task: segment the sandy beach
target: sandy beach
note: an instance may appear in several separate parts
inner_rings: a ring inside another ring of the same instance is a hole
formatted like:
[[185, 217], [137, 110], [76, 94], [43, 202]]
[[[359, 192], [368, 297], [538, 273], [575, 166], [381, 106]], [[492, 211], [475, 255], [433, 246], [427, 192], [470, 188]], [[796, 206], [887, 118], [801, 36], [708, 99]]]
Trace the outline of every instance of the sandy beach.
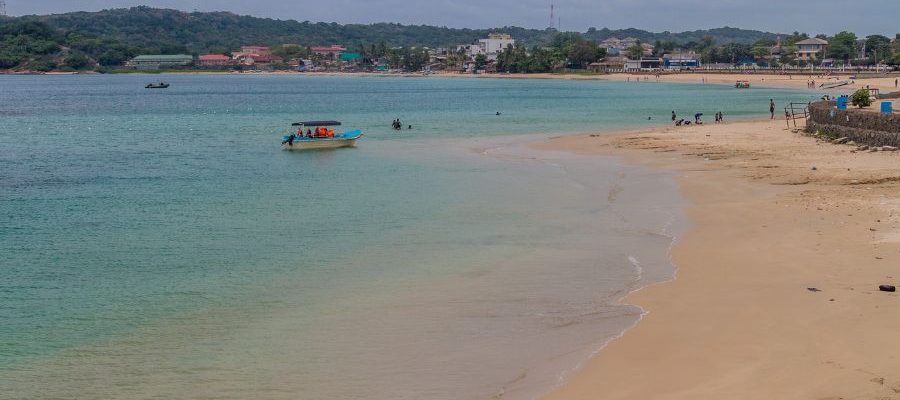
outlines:
[[[439, 73], [430, 76], [469, 78], [541, 79], [592, 80], [627, 81], [638, 83], [648, 83], [667, 82], [716, 84], [733, 85], [738, 80], [748, 81], [753, 86], [780, 88], [807, 89], [808, 80], [814, 80], [817, 86], [822, 83], [846, 80], [855, 73], [844, 73], [828, 76], [763, 73], [704, 73], [700, 72], [684, 73], [664, 73], [658, 77], [648, 74], [615, 73], [611, 74], [568, 74], [548, 73], [510, 74], [496, 73], [475, 75], [471, 74], [445, 73]], [[894, 74], [888, 77], [855, 79], [852, 84], [838, 89], [840, 91], [849, 91], [848, 89], [865, 87], [878, 88], [885, 93], [900, 90], [895, 84], [895, 79], [900, 79], [900, 75]]]
[[[324, 76], [375, 77], [415, 78], [426, 78], [430, 77], [476, 79], [482, 78], [588, 80], [626, 81], [638, 83], [647, 83], [670, 82], [733, 85], [738, 80], [749, 81], [752, 86], [778, 88], [806, 89], [809, 80], [814, 80], [817, 86], [822, 83], [848, 80], [855, 73], [842, 73], [829, 76], [763, 73], [704, 73], [700, 72], [684, 73], [666, 73], [658, 77], [648, 74], [615, 73], [611, 74], [545, 73], [513, 74], [498, 73], [478, 74], [468, 74], [445, 72], [438, 72], [430, 74], [416, 73], [347, 72], [317, 72], [271, 71], [237, 73], [228, 71], [183, 71], [174, 70], [148, 74], [140, 72], [132, 72], [132, 74], [159, 75], [171, 74], [180, 75], [279, 75]], [[837, 88], [832, 91], [850, 93], [852, 89], [866, 87], [877, 88], [886, 93], [900, 90], [897, 84], [900, 75], [892, 74], [887, 77], [854, 79], [851, 85]], [[96, 72], [50, 72], [45, 75], [63, 75], [96, 74]]]
[[854, 147], [820, 142], [787, 129], [783, 120], [757, 121], [679, 128], [663, 128], [612, 135], [586, 135], [554, 138], [536, 147], [587, 154], [619, 155], [629, 162], [676, 171], [682, 191], [691, 204], [686, 212], [693, 226], [678, 242], [671, 255], [678, 269], [676, 280], [633, 293], [622, 301], [642, 306], [647, 313], [640, 323], [571, 374], [566, 384], [546, 397], [550, 400], [600, 399], [900, 399], [900, 348], [896, 345], [900, 324], [900, 299], [897, 294], [878, 291], [878, 285], [900, 283], [900, 152], [856, 152]]

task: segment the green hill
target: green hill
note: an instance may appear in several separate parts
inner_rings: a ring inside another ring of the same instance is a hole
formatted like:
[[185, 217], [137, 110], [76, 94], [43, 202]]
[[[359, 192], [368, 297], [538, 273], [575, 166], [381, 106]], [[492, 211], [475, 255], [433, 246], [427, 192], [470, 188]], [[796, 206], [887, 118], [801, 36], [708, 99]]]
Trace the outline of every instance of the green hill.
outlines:
[[[302, 46], [341, 44], [351, 49], [383, 43], [388, 46], [419, 47], [445, 47], [468, 43], [494, 32], [508, 33], [527, 46], [546, 46], [559, 33], [554, 30], [511, 27], [484, 29], [468, 29], [388, 23], [360, 24], [315, 23], [242, 16], [226, 12], [188, 12], [147, 7], [135, 7], [91, 12], [77, 12], [40, 16], [0, 17], [0, 69], [71, 70], [117, 65], [139, 53], [222, 53], [231, 51], [243, 45], [263, 45], [298, 44]], [[676, 33], [667, 32], [655, 33], [637, 29], [612, 30], [591, 28], [581, 36], [589, 40], [600, 40], [611, 37], [634, 37], [647, 42], [666, 41], [677, 43], [699, 42], [710, 37], [717, 43], [752, 43], [758, 40], [775, 38], [772, 33], [724, 27], [716, 29]]]
[[[552, 30], [509, 27], [486, 29], [464, 29], [418, 25], [405, 25], [390, 23], [362, 24], [313, 23], [242, 16], [226, 12], [186, 12], [146, 7], [135, 7], [126, 9], [113, 9], [96, 12], [78, 12], [41, 16], [25, 16], [18, 19], [41, 21], [54, 28], [110, 38], [151, 50], [176, 50], [195, 53], [228, 51], [247, 44], [274, 45], [292, 43], [306, 46], [340, 44], [351, 47], [383, 42], [393, 46], [413, 46], [442, 47], [469, 43], [492, 32], [508, 33], [529, 46], [548, 44], [556, 32]], [[606, 29], [592, 29], [584, 34], [587, 39], [600, 40], [614, 36], [622, 38], [630, 36], [646, 41], [669, 40], [681, 43], [700, 40], [705, 36], [710, 36], [719, 44], [732, 42], [751, 43], [764, 38], [775, 38], [772, 33], [724, 27], [716, 29], [676, 33], [667, 32], [655, 33], [637, 29], [612, 30]]]
[[73, 31], [65, 31], [54, 28], [43, 22], [24, 19], [6, 19], [0, 19], [0, 69], [18, 69], [38, 71], [64, 70], [73, 71], [94, 68], [97, 64], [106, 65], [118, 65], [137, 54], [142, 49], [107, 37], [100, 37]]

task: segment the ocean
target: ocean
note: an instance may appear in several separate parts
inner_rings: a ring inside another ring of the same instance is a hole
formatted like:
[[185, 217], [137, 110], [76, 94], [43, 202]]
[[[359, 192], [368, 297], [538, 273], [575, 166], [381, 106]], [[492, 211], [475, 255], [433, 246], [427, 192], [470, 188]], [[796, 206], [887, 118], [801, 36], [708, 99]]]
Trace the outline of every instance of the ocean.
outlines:
[[[561, 383], [572, 369], [640, 319], [641, 308], [617, 303], [628, 292], [674, 277], [668, 250], [685, 227], [678, 188], [668, 173], [626, 165], [614, 157], [588, 157], [532, 150], [526, 144], [556, 135], [668, 124], [672, 109], [682, 115], [725, 113], [726, 120], [765, 115], [770, 97], [779, 104], [813, 99], [812, 92], [756, 88], [744, 91], [716, 85], [550, 80], [244, 75], [93, 75], [85, 76], [0, 76], [0, 399], [68, 398], [293, 399], [532, 399]], [[356, 148], [306, 152], [282, 152], [279, 140], [293, 121], [333, 118], [367, 133]], [[173, 86], [164, 90], [144, 90], [144, 84], [162, 79]], [[393, 131], [389, 124], [397, 117], [408, 130]]]

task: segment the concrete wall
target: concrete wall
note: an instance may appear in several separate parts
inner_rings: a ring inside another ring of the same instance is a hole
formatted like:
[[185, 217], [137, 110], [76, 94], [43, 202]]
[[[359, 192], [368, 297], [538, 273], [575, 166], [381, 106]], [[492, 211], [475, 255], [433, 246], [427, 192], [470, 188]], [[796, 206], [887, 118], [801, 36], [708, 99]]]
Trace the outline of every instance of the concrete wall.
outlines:
[[[840, 137], [847, 137], [860, 144], [875, 146], [891, 146], [900, 147], [900, 114], [887, 114], [849, 109], [845, 110], [838, 110], [834, 108], [834, 103], [822, 101], [810, 104], [810, 117], [807, 123], [807, 132], [813, 133], [818, 131]], [[879, 107], [880, 102], [875, 102], [872, 107]], [[895, 102], [895, 108], [900, 105]]]

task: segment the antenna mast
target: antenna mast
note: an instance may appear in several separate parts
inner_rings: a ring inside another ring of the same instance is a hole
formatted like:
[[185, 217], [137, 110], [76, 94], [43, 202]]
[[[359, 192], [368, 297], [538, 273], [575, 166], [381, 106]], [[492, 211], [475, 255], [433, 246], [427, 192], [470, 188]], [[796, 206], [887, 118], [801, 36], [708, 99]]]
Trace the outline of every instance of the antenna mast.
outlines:
[[5, 0], [0, 0], [0, 16], [7, 16], [6, 5], [6, 4]]
[[551, 0], [550, 5], [550, 24], [549, 28], [552, 29], [554, 29], [554, 20], [555, 22], [554, 13], [554, 4], [552, 0]]

